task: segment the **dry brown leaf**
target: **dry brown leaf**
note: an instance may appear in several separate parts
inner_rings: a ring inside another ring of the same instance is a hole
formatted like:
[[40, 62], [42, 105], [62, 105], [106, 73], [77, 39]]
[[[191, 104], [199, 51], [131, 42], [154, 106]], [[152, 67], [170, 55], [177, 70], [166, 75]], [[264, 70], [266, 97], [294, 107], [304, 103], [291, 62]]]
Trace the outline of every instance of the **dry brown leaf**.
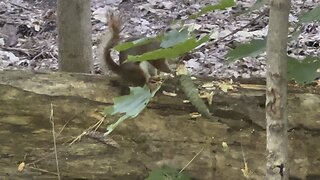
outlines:
[[23, 171], [25, 166], [25, 162], [21, 162], [18, 166], [17, 170], [20, 172], [22, 172]]

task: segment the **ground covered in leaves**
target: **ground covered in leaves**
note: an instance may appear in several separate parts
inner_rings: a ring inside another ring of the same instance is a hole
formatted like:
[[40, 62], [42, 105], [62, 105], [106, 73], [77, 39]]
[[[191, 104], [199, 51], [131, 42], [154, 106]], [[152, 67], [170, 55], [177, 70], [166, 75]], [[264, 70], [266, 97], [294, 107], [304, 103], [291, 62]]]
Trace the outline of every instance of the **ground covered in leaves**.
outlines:
[[[105, 23], [105, 16], [106, 8], [118, 10], [124, 16], [125, 22], [125, 28], [123, 33], [123, 37], [128, 37], [140, 35], [150, 35], [170, 29], [174, 24], [175, 20], [185, 20], [187, 24], [192, 24], [200, 36], [206, 33], [213, 32], [212, 41], [211, 45], [204, 46], [184, 57], [187, 65], [193, 74], [201, 76], [208, 76], [228, 78], [233, 77], [241, 77], [245, 78], [254, 77], [260, 77], [265, 75], [265, 54], [261, 54], [256, 58], [246, 58], [232, 62], [228, 62], [224, 56], [230, 49], [235, 48], [236, 44], [247, 42], [253, 38], [258, 38], [265, 37], [267, 33], [268, 14], [264, 14], [254, 22], [252, 20], [260, 16], [265, 7], [246, 13], [242, 13], [253, 5], [254, 1], [250, 0], [237, 1], [237, 7], [225, 10], [213, 12], [202, 16], [194, 20], [187, 20], [188, 16], [198, 11], [206, 5], [218, 3], [214, 1], [207, 0], [203, 1], [185, 0], [181, 1], [175, 0], [139, 0], [135, 1], [127, 0], [92, 0], [93, 45], [95, 64], [95, 72], [99, 74], [99, 44], [101, 41], [101, 37], [106, 28]], [[56, 22], [56, 0], [2, 0], [0, 3], [0, 69], [22, 69], [43, 70], [58, 71], [57, 25]], [[298, 40], [289, 43], [288, 55], [298, 57], [303, 57], [307, 55], [319, 56], [320, 29], [319, 24], [314, 23], [310, 23], [303, 26]], [[317, 0], [292, 1], [293, 4], [289, 19], [291, 25], [290, 30], [294, 30], [294, 23], [298, 22], [298, 17], [302, 12], [310, 10], [317, 5]], [[233, 34], [232, 33], [236, 30], [245, 26], [247, 27]], [[232, 34], [226, 38], [224, 38], [227, 34]]]

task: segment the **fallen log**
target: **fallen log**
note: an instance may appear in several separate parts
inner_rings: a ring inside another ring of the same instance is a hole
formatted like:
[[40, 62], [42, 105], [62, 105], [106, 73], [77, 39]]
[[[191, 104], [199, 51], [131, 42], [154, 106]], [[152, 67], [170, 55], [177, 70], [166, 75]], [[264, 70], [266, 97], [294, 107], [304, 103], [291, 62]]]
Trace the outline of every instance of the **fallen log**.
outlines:
[[[100, 112], [104, 107], [112, 104], [112, 98], [119, 95], [119, 88], [112, 86], [108, 77], [95, 75], [56, 73], [38, 73], [23, 71], [0, 71], [0, 129], [2, 146], [0, 154], [1, 159], [0, 177], [16, 179], [36, 178], [40, 179], [56, 177], [56, 164], [53, 151], [52, 120], [55, 125], [55, 131], [57, 135], [57, 148], [60, 173], [63, 179], [144, 179], [152, 169], [166, 165], [179, 169], [184, 168], [199, 151], [201, 153], [183, 170], [195, 179], [245, 179], [245, 175], [242, 171], [245, 161], [249, 166], [248, 177], [255, 179], [261, 179], [264, 175], [265, 164], [264, 97], [265, 92], [263, 85], [235, 83], [234, 88], [226, 93], [216, 89], [210, 109], [219, 122], [213, 122], [203, 118], [191, 119], [189, 113], [195, 111], [191, 105], [182, 103], [184, 96], [179, 92], [177, 97], [170, 97], [159, 93], [144, 112], [136, 118], [122, 123], [109, 137], [120, 146], [107, 145], [85, 136], [71, 145], [68, 143], [102, 118]], [[315, 158], [320, 154], [317, 141], [319, 137], [320, 94], [315, 91], [299, 91], [290, 87], [289, 102], [290, 142], [291, 175], [297, 178], [320, 177], [318, 167], [319, 159]], [[99, 132], [104, 132], [107, 125], [115, 120], [115, 117], [108, 117], [100, 128]], [[17, 167], [24, 161], [27, 165], [19, 172]], [[227, 148], [221, 144], [228, 144]]]

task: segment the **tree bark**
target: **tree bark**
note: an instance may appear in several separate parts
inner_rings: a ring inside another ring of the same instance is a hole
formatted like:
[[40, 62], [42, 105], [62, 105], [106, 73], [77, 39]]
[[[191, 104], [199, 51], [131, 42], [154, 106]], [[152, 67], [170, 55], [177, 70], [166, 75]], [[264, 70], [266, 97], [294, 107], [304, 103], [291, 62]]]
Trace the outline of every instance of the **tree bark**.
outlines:
[[288, 23], [288, 19], [290, 8], [290, 0], [270, 0], [270, 11], [269, 26], [267, 44], [267, 78], [266, 101], [267, 137], [267, 163], [266, 178], [272, 180], [285, 180], [289, 179], [288, 149], [288, 137], [287, 130], [288, 132], [287, 107], [287, 57]]
[[59, 57], [59, 67], [61, 71], [70, 72], [75, 72], [90, 73], [93, 67], [92, 54], [92, 46], [91, 33], [92, 29], [91, 20], [91, 11], [90, 0], [58, 0], [57, 16], [58, 18], [58, 35]]

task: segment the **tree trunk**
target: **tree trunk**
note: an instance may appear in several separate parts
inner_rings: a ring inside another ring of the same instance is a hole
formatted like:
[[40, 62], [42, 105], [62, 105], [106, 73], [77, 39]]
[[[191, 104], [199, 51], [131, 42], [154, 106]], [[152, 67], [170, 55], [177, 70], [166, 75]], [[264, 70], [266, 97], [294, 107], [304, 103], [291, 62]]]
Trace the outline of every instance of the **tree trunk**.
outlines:
[[58, 18], [58, 35], [59, 57], [59, 67], [61, 71], [70, 72], [75, 72], [90, 73], [93, 67], [92, 54], [92, 45], [91, 34], [92, 28], [91, 21], [91, 17], [90, 0], [58, 0], [57, 16]]
[[287, 100], [287, 53], [288, 19], [290, 8], [290, 0], [270, 0], [270, 11], [269, 26], [267, 44], [267, 77], [266, 100], [267, 138], [267, 168], [266, 173], [267, 179], [274, 180], [287, 180], [289, 177], [288, 150], [288, 139]]

